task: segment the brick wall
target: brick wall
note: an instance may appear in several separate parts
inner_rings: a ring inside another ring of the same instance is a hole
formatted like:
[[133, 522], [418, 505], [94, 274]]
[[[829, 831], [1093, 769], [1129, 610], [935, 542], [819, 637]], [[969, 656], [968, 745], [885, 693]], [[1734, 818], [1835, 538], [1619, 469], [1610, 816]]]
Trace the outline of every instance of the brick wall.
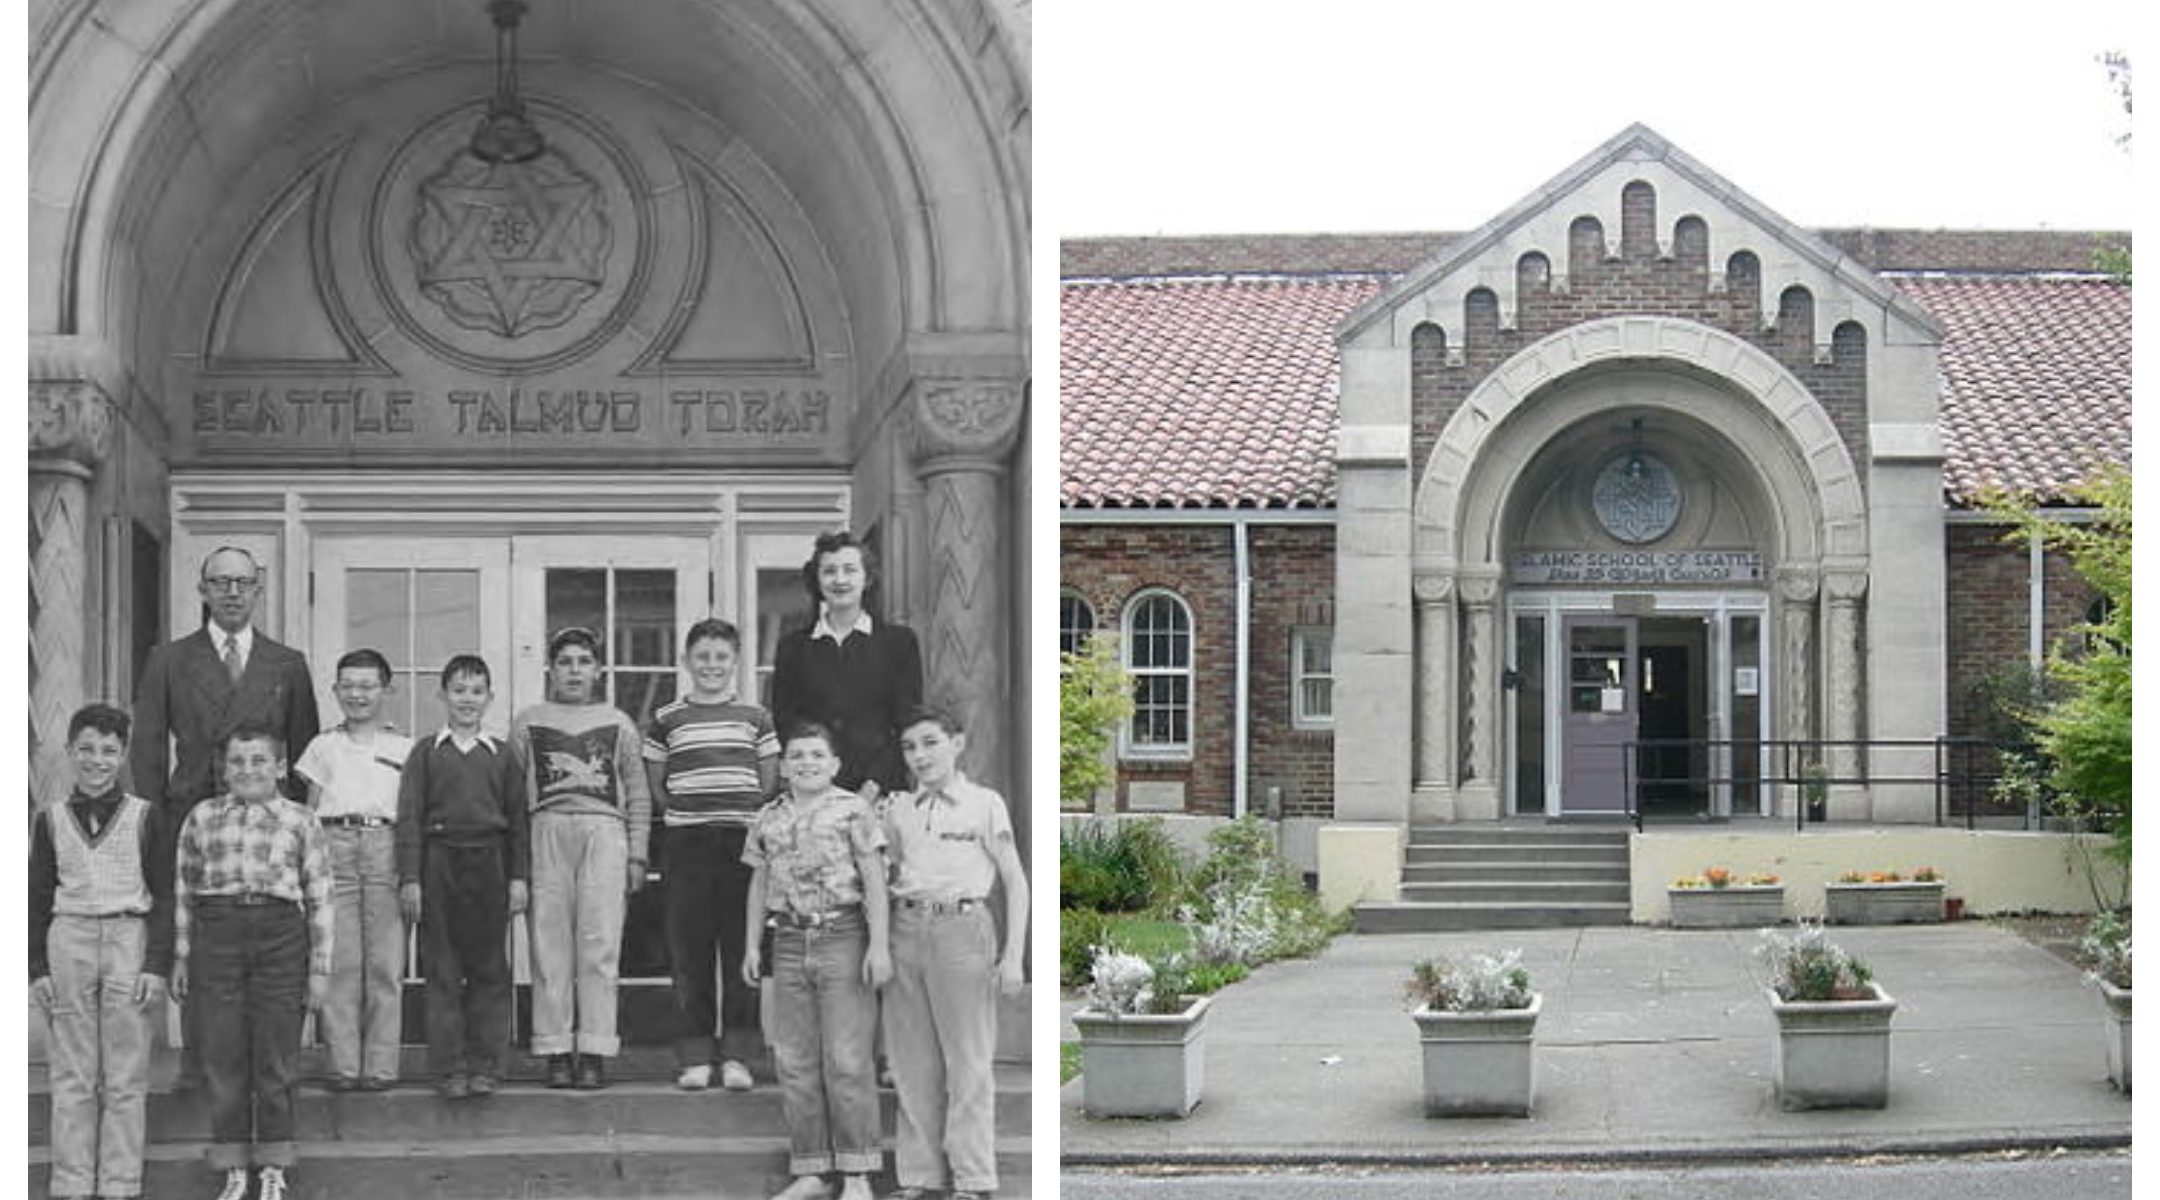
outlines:
[[[2030, 616], [2028, 547], [2022, 540], [2005, 543], [2001, 526], [1954, 524], [1947, 528], [1947, 703], [1951, 736], [1981, 736], [1985, 730], [1985, 702], [1978, 690], [1991, 671], [2028, 662]], [[2083, 620], [2097, 593], [2061, 556], [2050, 553], [2045, 560], [2044, 646], [2052, 648], [2069, 629]]]
[[[1121, 628], [1127, 603], [1144, 589], [1163, 588], [1176, 592], [1192, 610], [1194, 639], [1193, 755], [1189, 761], [1166, 762], [1120, 758], [1116, 805], [1126, 811], [1134, 782], [1178, 782], [1185, 787], [1185, 812], [1228, 816], [1234, 802], [1236, 637], [1235, 545], [1228, 524], [1183, 526], [1064, 526], [1060, 538], [1061, 590], [1084, 597], [1097, 613], [1098, 629]], [[1332, 816], [1332, 733], [1292, 729], [1290, 694], [1292, 634], [1297, 627], [1333, 625], [1334, 536], [1332, 526], [1255, 527], [1249, 537], [1255, 611], [1249, 650], [1253, 706], [1250, 751], [1251, 805], [1262, 808], [1268, 783], [1283, 787], [1286, 815]]]
[[[1423, 342], [1412, 332], [1413, 473], [1420, 475], [1442, 428], [1473, 389], [1510, 357], [1544, 337], [1580, 323], [1617, 316], [1648, 314], [1677, 317], [1717, 328], [1757, 346], [1791, 372], [1824, 406], [1857, 462], [1867, 461], [1866, 342], [1857, 325], [1834, 331], [1832, 362], [1816, 364], [1814, 299], [1798, 287], [1778, 296], [1761, 296], [1759, 264], [1745, 251], [1722, 264], [1727, 286], [1712, 291], [1706, 239], [1689, 220], [1674, 225], [1672, 257], [1658, 256], [1656, 196], [1648, 184], [1634, 184], [1624, 191], [1619, 257], [1607, 257], [1607, 233], [1593, 217], [1575, 221], [1566, 246], [1554, 246], [1517, 264], [1519, 287], [1515, 328], [1501, 330], [1492, 293], [1478, 288], [1467, 294], [1461, 364], [1437, 365], [1438, 338]], [[1564, 258], [1569, 285], [1564, 293], [1549, 289], [1549, 255]], [[1764, 310], [1778, 312], [1777, 324], [1765, 331], [1759, 317]]]

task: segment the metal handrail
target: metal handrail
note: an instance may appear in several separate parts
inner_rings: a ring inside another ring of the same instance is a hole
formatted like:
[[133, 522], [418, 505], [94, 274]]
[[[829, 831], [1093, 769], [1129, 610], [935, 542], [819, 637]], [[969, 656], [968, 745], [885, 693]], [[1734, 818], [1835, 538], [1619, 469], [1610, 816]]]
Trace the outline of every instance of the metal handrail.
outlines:
[[[1945, 825], [1951, 789], [2001, 777], [1974, 767], [1980, 753], [2031, 752], [2031, 744], [1970, 737], [1940, 737], [1929, 739], [1738, 739], [1670, 738], [1636, 739], [1620, 744], [1625, 813], [1639, 833], [1645, 827], [1641, 791], [1649, 782], [1713, 786], [1738, 784], [1804, 787], [1813, 780], [1825, 785], [1930, 784], [1935, 791], [1935, 825]], [[1889, 775], [1871, 769], [1875, 750], [1932, 750], [1934, 768], [1926, 775]], [[1640, 777], [1636, 769], [1642, 749], [1689, 749], [1690, 772], [1683, 776]], [[1733, 756], [1716, 752], [1741, 747], [1756, 749], [1755, 770], [1747, 774], [1693, 771], [1694, 762], [1731, 762]], [[1808, 804], [1795, 805], [1795, 831], [1805, 831]], [[1977, 805], [1968, 800], [1964, 814], [1967, 829], [1976, 829]], [[1848, 761], [1855, 765], [1849, 774], [1832, 774], [1828, 765]]]

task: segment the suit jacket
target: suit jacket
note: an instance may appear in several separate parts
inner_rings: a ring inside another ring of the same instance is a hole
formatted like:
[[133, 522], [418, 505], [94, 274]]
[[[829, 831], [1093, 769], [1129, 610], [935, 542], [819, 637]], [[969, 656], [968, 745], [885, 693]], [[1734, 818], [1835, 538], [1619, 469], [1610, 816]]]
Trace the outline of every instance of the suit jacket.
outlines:
[[[220, 741], [240, 724], [264, 724], [286, 738], [286, 763], [293, 763], [319, 731], [319, 717], [310, 673], [304, 655], [255, 631], [246, 667], [237, 686], [231, 681], [209, 632], [202, 629], [153, 650], [137, 695], [129, 762], [134, 793], [161, 805], [178, 820], [196, 803], [221, 791]], [[288, 796], [304, 800], [304, 788], [290, 773], [283, 788]]]

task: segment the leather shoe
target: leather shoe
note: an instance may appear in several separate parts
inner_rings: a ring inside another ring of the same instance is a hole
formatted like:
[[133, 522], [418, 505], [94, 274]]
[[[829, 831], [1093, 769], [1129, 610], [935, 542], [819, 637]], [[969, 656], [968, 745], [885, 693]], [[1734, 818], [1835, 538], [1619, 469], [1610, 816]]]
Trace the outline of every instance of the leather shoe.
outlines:
[[568, 1054], [548, 1055], [546, 1071], [546, 1087], [553, 1089], [567, 1089], [575, 1086], [572, 1056]]
[[578, 1054], [576, 1061], [574, 1085], [578, 1090], [598, 1090], [605, 1087], [604, 1060], [601, 1056], [594, 1054]]

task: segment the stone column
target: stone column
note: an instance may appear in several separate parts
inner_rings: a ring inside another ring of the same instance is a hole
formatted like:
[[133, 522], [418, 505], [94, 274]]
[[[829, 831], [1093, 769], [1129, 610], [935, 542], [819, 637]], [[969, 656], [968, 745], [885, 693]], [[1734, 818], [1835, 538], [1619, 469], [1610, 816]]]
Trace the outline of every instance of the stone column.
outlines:
[[1499, 579], [1497, 568], [1464, 569], [1458, 576], [1458, 589], [1462, 597], [1465, 632], [1462, 671], [1464, 714], [1463, 780], [1457, 807], [1461, 819], [1497, 819], [1500, 815], [1499, 754], [1502, 736], [1498, 687], [1500, 642], [1496, 609]]
[[[1813, 567], [1780, 568], [1776, 578], [1779, 601], [1777, 649], [1774, 665], [1777, 701], [1776, 737], [1787, 742], [1812, 739], [1815, 728], [1812, 698], [1817, 667], [1813, 654], [1818, 578]], [[1806, 766], [1805, 760], [1792, 761], [1782, 752], [1768, 767], [1775, 771]], [[1799, 804], [1797, 788], [1788, 793]]]
[[84, 381], [32, 382], [29, 408], [31, 793], [42, 800], [66, 784], [65, 745], [68, 719], [85, 702], [84, 685], [91, 599], [87, 594], [90, 510], [89, 486], [112, 441], [113, 413], [100, 387]]
[[904, 404], [909, 418], [911, 460], [924, 485], [929, 585], [929, 618], [919, 633], [924, 656], [926, 698], [954, 708], [968, 731], [965, 770], [1011, 796], [1023, 781], [1011, 778], [1009, 748], [1026, 706], [1011, 694], [1011, 609], [1006, 592], [1009, 553], [1002, 532], [1012, 508], [1004, 499], [1007, 461], [1017, 441], [1024, 412], [1023, 378], [1013, 376], [916, 376]]
[[[1860, 606], [1869, 584], [1865, 572], [1836, 571], [1825, 574], [1826, 612], [1824, 627], [1826, 678], [1824, 692], [1825, 738], [1832, 741], [1850, 741], [1862, 738], [1862, 660]], [[1852, 747], [1838, 747], [1832, 754], [1832, 776], [1849, 779], [1858, 776], [1866, 767], [1865, 757]]]
[[1455, 659], [1457, 628], [1453, 577], [1440, 573], [1420, 573], [1413, 578], [1417, 661], [1415, 666], [1416, 740], [1414, 763], [1416, 800], [1420, 818], [1452, 819], [1453, 791], [1458, 777], [1456, 740], [1458, 683]]

